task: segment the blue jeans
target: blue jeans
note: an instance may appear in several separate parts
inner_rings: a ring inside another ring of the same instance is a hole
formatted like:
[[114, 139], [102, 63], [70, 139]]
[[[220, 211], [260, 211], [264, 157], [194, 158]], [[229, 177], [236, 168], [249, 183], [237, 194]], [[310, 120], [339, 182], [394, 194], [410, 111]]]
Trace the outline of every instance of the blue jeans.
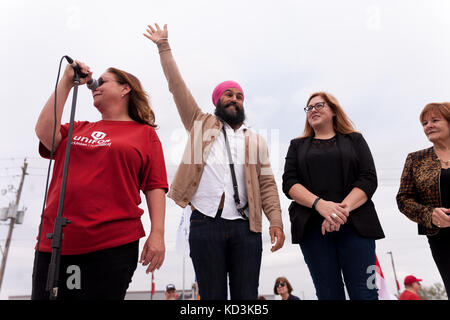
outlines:
[[353, 226], [348, 223], [341, 227], [339, 232], [326, 233], [322, 236], [320, 225], [316, 225], [308, 231], [300, 242], [300, 246], [306, 263], [309, 269], [316, 291], [317, 298], [320, 300], [345, 300], [344, 281], [350, 300], [378, 300], [377, 288], [370, 285], [369, 277], [373, 275], [374, 268], [368, 268], [376, 264], [375, 247], [375, 240], [370, 238], [365, 238], [358, 235]]
[[201, 300], [227, 300], [227, 274], [229, 278], [231, 300], [257, 300], [262, 252], [262, 241], [261, 234], [249, 231], [249, 222], [243, 219], [233, 220], [227, 220], [219, 217], [213, 218], [206, 216], [196, 210], [191, 214], [189, 239], [190, 251], [199, 288], [199, 292]]

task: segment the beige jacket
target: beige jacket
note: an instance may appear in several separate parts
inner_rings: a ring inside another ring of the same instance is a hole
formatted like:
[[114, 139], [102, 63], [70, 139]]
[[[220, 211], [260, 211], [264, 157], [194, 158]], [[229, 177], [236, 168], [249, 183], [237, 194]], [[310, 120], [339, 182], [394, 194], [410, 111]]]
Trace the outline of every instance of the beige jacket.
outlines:
[[[179, 113], [184, 126], [189, 133], [189, 139], [185, 149], [182, 161], [179, 166], [172, 182], [168, 196], [183, 208], [188, 204], [196, 191], [212, 144], [219, 134], [222, 128], [222, 122], [215, 116], [201, 111], [182, 78], [172, 54], [167, 40], [161, 40], [158, 45], [162, 67]], [[247, 129], [245, 133], [245, 178], [248, 197], [250, 230], [254, 232], [262, 232], [262, 210], [270, 222], [270, 227], [278, 227], [283, 228], [280, 204], [276, 183], [270, 165], [267, 144], [261, 136]]]

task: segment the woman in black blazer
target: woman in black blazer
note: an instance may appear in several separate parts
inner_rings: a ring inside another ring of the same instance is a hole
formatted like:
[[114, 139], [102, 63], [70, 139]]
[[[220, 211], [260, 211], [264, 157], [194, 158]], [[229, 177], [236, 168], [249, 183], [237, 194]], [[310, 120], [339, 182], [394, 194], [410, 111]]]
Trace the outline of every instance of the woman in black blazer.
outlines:
[[362, 135], [354, 130], [353, 126], [336, 99], [327, 92], [318, 92], [311, 95], [305, 108], [307, 117], [303, 136], [292, 140], [287, 154], [283, 177], [283, 191], [289, 199], [293, 200], [289, 208], [292, 238], [293, 243], [299, 243], [313, 280], [318, 300], [336, 300], [345, 299], [343, 276], [349, 297], [353, 300], [378, 300], [377, 288], [368, 280], [372, 275], [371, 270], [376, 263], [375, 250], [375, 240], [385, 237], [371, 198], [377, 187], [376, 171], [370, 150]]

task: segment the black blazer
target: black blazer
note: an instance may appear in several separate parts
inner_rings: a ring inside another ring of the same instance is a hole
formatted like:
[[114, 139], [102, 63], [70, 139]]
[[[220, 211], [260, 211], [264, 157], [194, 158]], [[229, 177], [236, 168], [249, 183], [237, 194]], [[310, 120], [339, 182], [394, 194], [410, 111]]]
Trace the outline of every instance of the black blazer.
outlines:
[[[361, 236], [379, 239], [384, 238], [384, 234], [376, 212], [375, 207], [371, 199], [377, 187], [377, 177], [374, 162], [369, 148], [364, 138], [360, 133], [355, 132], [348, 134], [336, 133], [336, 141], [341, 157], [342, 169], [344, 180], [345, 194], [348, 194], [355, 187], [362, 189], [366, 194], [368, 199], [364, 204], [350, 213], [350, 217], [356, 230]], [[299, 183], [313, 193], [317, 193], [313, 190], [310, 175], [307, 168], [306, 159], [306, 155], [312, 141], [313, 137], [292, 139], [287, 153], [284, 171], [282, 179], [282, 187], [283, 191], [288, 198], [292, 199], [289, 195], [289, 191], [293, 185]], [[292, 243], [298, 243], [304, 233], [306, 225], [311, 215], [315, 215], [319, 214], [310, 208], [301, 205], [293, 201], [289, 207], [289, 212], [291, 224]]]

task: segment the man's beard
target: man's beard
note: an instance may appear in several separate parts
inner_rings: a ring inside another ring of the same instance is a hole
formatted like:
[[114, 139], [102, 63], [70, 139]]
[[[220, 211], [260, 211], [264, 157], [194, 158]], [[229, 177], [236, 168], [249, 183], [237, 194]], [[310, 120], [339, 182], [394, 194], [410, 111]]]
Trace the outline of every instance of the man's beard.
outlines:
[[[230, 126], [235, 125], [241, 124], [244, 122], [245, 118], [245, 113], [243, 108], [239, 108], [235, 103], [230, 103], [226, 105], [222, 105], [221, 101], [219, 100], [216, 107], [215, 111], [215, 115], [230, 125]], [[230, 110], [232, 108], [236, 109], [236, 113], [235, 113]]]

